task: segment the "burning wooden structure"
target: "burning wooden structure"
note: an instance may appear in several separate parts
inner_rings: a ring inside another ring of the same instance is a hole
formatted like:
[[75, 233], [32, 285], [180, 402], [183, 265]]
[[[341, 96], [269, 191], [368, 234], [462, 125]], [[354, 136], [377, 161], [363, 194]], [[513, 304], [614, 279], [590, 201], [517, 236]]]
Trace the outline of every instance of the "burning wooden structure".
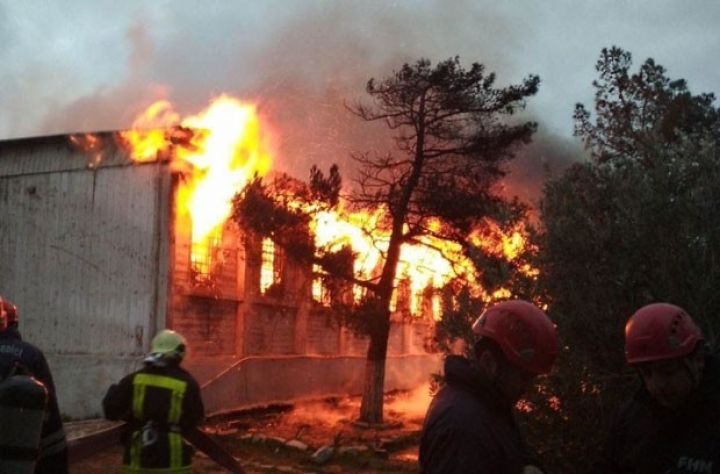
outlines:
[[[312, 265], [292, 260], [270, 239], [247, 233], [230, 218], [232, 197], [254, 177], [270, 171], [272, 155], [269, 136], [253, 105], [220, 95], [203, 113], [181, 119], [168, 102], [153, 103], [129, 131], [0, 141], [0, 290], [19, 305], [23, 335], [46, 351], [54, 373], [63, 413], [77, 418], [100, 414], [100, 399], [109, 385], [138, 366], [152, 336], [161, 328], [177, 329], [189, 340], [190, 352], [185, 364], [199, 379], [209, 412], [265, 403], [318, 396], [351, 394], [360, 392], [368, 341], [347, 329], [327, 305], [327, 292]], [[502, 296], [485, 294], [457, 243], [429, 239], [403, 245], [398, 265], [385, 388], [413, 388], [438, 367], [438, 358], [431, 350], [434, 320], [440, 316], [441, 287], [459, 274], [487, 298]], [[382, 246], [388, 237], [380, 224], [365, 228], [359, 223], [379, 221], [384, 209], [343, 213], [316, 210], [307, 230], [316, 247], [328, 250], [350, 247], [354, 256], [352, 274], [360, 280], [373, 280], [382, 266]], [[486, 239], [481, 232], [468, 236], [503, 258], [511, 259], [525, 243], [519, 232]], [[348, 300], [361, 299], [362, 286], [346, 285]]]
[[[0, 290], [19, 305], [23, 335], [46, 352], [55, 378], [62, 411], [73, 418], [99, 415], [101, 398], [109, 385], [138, 366], [155, 331], [167, 327], [180, 331], [189, 339], [190, 353], [186, 364], [200, 379], [209, 412], [269, 402], [333, 394], [359, 393], [367, 341], [339, 324], [322, 302], [322, 289], [313, 279], [311, 269], [290, 261], [271, 241], [246, 234], [228, 219], [201, 242], [194, 241], [191, 217], [178, 205], [185, 175], [162, 153], [147, 161], [132, 160], [114, 132], [83, 136], [57, 136], [0, 141]], [[413, 388], [437, 367], [437, 357], [427, 351], [432, 331], [432, 317], [410, 317], [410, 297], [399, 297], [390, 338], [386, 388]], [[429, 301], [420, 305], [427, 310], [433, 306]]]

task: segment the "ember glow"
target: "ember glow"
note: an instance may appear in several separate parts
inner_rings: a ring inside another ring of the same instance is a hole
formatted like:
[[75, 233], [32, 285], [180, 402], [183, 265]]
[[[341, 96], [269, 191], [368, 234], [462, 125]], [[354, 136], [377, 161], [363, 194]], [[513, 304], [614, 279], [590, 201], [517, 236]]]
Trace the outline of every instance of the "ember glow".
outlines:
[[209, 106], [199, 114], [182, 118], [172, 108], [169, 102], [159, 101], [151, 105], [134, 123], [132, 130], [121, 133], [122, 142], [130, 148], [133, 160], [140, 162], [157, 160], [165, 153], [169, 154], [174, 166], [184, 172], [178, 191], [178, 213], [186, 213], [191, 216], [192, 228], [192, 262], [195, 270], [199, 272], [201, 263], [203, 267], [212, 268], [211, 255], [207, 255], [218, 243], [221, 228], [230, 215], [232, 197], [255, 175], [264, 176], [271, 166], [269, 131], [262, 127], [255, 105], [224, 95], [213, 100]]
[[100, 164], [103, 159], [104, 144], [102, 140], [98, 135], [88, 133], [84, 134], [74, 134], [69, 137], [71, 143], [78, 148], [92, 157], [87, 164], [88, 168], [93, 168]]

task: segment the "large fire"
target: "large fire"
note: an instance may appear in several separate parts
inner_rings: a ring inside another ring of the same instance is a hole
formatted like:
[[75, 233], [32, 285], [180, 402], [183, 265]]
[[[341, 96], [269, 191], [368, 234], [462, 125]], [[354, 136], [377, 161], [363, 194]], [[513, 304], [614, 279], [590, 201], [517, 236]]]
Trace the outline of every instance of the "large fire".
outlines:
[[[224, 95], [216, 99], [200, 114], [182, 118], [167, 101], [159, 101], [153, 104], [135, 121], [131, 130], [121, 133], [122, 142], [130, 148], [133, 159], [139, 162], [168, 159], [183, 171], [178, 196], [178, 212], [189, 214], [192, 224], [192, 265], [196, 267], [211, 260], [206, 254], [218, 240], [223, 225], [230, 215], [232, 196], [256, 175], [261, 176], [269, 171], [272, 159], [268, 138], [270, 134], [260, 119], [255, 106]], [[506, 296], [502, 290], [491, 295], [485, 294], [476, 279], [472, 263], [467, 260], [458, 244], [431, 237], [420, 237], [417, 242], [403, 245], [397, 275], [397, 286], [404, 286], [408, 291], [410, 312], [415, 315], [423, 313], [427, 307], [436, 318], [440, 315], [440, 288], [453, 278], [460, 277], [471, 284], [486, 300]], [[360, 212], [338, 211], [315, 212], [311, 228], [318, 248], [333, 251], [349, 245], [357, 257], [354, 263], [354, 273], [358, 279], [370, 281], [379, 275], [390, 232], [383, 232], [377, 224], [385, 212], [382, 208]], [[490, 223], [484, 229], [470, 236], [474, 243], [508, 260], [516, 258], [526, 244], [523, 234], [519, 229], [506, 234]], [[313, 296], [320, 300], [321, 286], [316, 283], [313, 287]], [[267, 276], [265, 286], [269, 286], [273, 269], [269, 268], [262, 274]], [[357, 285], [354, 290], [355, 299], [360, 298], [363, 290]], [[443, 225], [439, 220], [429, 223], [436, 231]], [[523, 270], [533, 276], [534, 269], [528, 267]]]
[[[488, 295], [476, 279], [476, 271], [471, 261], [463, 254], [463, 250], [458, 243], [426, 235], [418, 238], [418, 242], [403, 244], [396, 279], [396, 289], [404, 280], [409, 287], [409, 304], [411, 315], [423, 314], [423, 302], [430, 292], [430, 312], [437, 319], [440, 315], [441, 296], [438, 291], [453, 278], [461, 278], [473, 288], [476, 294], [488, 300], [510, 297], [508, 290], [500, 289]], [[379, 208], [371, 211], [345, 212], [320, 212], [315, 215], [311, 227], [315, 235], [316, 246], [329, 251], [336, 251], [348, 244], [357, 256], [354, 262], [355, 278], [368, 281], [379, 275], [383, 261], [382, 256], [387, 249], [391, 232], [382, 230], [378, 223], [386, 209]], [[495, 224], [487, 222], [482, 232], [478, 230], [470, 236], [472, 243], [495, 255], [510, 261], [517, 258], [527, 244], [520, 228], [506, 234]], [[444, 224], [437, 219], [430, 222], [429, 229], [436, 232]], [[526, 264], [522, 269], [527, 275], [537, 275], [537, 270]], [[316, 299], [320, 299], [320, 292], [317, 284], [314, 288]], [[356, 286], [356, 299], [362, 295], [362, 289]]]
[[[267, 135], [262, 135], [260, 121], [255, 106], [224, 95], [216, 99], [201, 113], [181, 119], [169, 102], [159, 101], [153, 104], [135, 121], [131, 130], [120, 134], [131, 150], [133, 159], [139, 162], [157, 159], [159, 153], [172, 153], [173, 163], [184, 168], [184, 180], [180, 183], [178, 191], [178, 212], [190, 214], [192, 225], [192, 245], [191, 260], [195, 270], [210, 259], [207, 253], [215, 246], [222, 226], [230, 215], [232, 196], [256, 175], [262, 176], [270, 169], [271, 161]], [[173, 146], [178, 138], [178, 127], [189, 130], [181, 146]]]

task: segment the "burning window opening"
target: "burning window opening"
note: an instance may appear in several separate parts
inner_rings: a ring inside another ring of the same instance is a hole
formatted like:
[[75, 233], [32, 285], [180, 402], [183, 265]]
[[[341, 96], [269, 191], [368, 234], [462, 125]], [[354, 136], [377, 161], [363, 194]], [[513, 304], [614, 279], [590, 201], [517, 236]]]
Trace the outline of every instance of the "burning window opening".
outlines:
[[367, 288], [360, 285], [353, 285], [353, 290], [352, 288], [354, 302], [358, 303], [359, 302], [363, 300], [367, 295]]
[[211, 279], [213, 274], [219, 272], [222, 261], [221, 245], [222, 239], [222, 235], [220, 225], [201, 241], [193, 241], [191, 248], [190, 262], [191, 268], [191, 273], [195, 282], [205, 282]]
[[418, 316], [422, 315], [423, 309], [424, 309], [423, 304], [425, 297], [423, 293], [418, 293], [412, 292], [410, 300], [410, 316]]
[[431, 297], [431, 303], [430, 301], [431, 309], [431, 314], [433, 319], [436, 320], [440, 319], [442, 315], [442, 299], [440, 294], [436, 291], [434, 291]]
[[419, 319], [430, 319], [437, 320], [441, 318], [441, 309], [439, 296], [439, 290], [429, 284], [423, 291], [416, 294], [417, 303], [416, 303], [419, 310], [417, 313], [411, 313], [411, 315]]
[[[135, 122], [131, 130], [121, 134], [122, 142], [131, 152], [132, 159], [137, 162], [167, 158], [171, 161], [174, 170], [182, 170], [185, 179], [180, 183], [178, 194], [178, 214], [188, 213], [192, 223], [191, 269], [197, 278], [208, 280], [221, 263], [220, 234], [204, 237], [216, 226], [220, 227], [230, 217], [232, 196], [254, 176], [263, 176], [270, 170], [272, 159], [271, 152], [272, 132], [258, 116], [254, 105], [224, 95], [215, 99], [209, 107], [196, 116], [181, 117], [166, 100], [151, 105]], [[476, 276], [477, 271], [457, 243], [440, 238], [443, 223], [437, 219], [427, 222], [430, 235], [420, 237], [402, 246], [395, 284], [399, 287], [401, 279], [407, 279], [405, 292], [398, 301], [397, 289], [393, 294], [392, 310], [406, 312], [413, 316], [441, 318], [442, 298], [435, 293], [450, 281], [457, 278], [467, 281], [473, 292], [489, 300], [509, 296], [509, 290], [489, 292], [482, 288]], [[382, 268], [390, 233], [383, 219], [388, 210], [379, 205], [376, 209], [325, 211], [314, 212], [310, 227], [317, 249], [334, 252], [347, 245], [355, 257], [352, 263], [353, 276], [360, 280], [373, 281], [377, 279]], [[526, 232], [520, 226], [513, 229], [501, 228], [498, 223], [487, 221], [468, 236], [473, 244], [509, 261], [517, 258], [527, 247]], [[258, 284], [261, 295], [280, 297], [283, 291], [284, 258], [279, 247], [268, 238], [262, 241], [260, 274]], [[311, 292], [313, 300], [326, 304], [336, 297], [358, 302], [367, 296], [367, 288], [352, 284], [336, 289], [334, 284], [314, 278]], [[94, 136], [78, 136], [73, 141], [76, 145], [92, 151], [98, 147]], [[528, 275], [536, 275], [538, 271], [526, 263], [521, 270]]]
[[281, 247], [276, 245], [271, 238], [263, 238], [261, 246], [261, 261], [260, 284], [260, 292], [264, 295], [272, 295], [279, 296], [282, 290], [282, 276], [283, 256]]
[[[330, 290], [324, 280], [321, 276], [317, 276], [313, 279], [312, 286], [312, 297], [315, 302], [319, 303], [324, 306], [330, 306], [331, 302], [331, 294]], [[313, 273], [317, 274], [324, 273], [319, 265], [315, 264], [313, 266]]]
[[393, 292], [391, 296], [390, 305], [390, 311], [392, 312], [396, 312], [398, 308], [398, 292], [397, 287]]

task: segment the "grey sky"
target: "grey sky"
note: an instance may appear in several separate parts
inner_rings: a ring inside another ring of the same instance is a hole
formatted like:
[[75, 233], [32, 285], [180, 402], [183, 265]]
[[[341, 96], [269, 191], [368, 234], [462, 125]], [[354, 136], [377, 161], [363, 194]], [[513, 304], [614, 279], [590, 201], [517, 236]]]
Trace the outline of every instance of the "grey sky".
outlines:
[[196, 112], [221, 91], [259, 101], [271, 120], [276, 121], [284, 143], [286, 159], [304, 167], [307, 162], [322, 161], [365, 145], [369, 136], [346, 131], [363, 125], [343, 115], [342, 101], [361, 97], [366, 79], [386, 75], [404, 62], [428, 56], [433, 62], [458, 54], [466, 64], [477, 60], [498, 73], [498, 85], [517, 82], [530, 73], [541, 76], [540, 92], [528, 102], [528, 112], [538, 121], [544, 133], [570, 140], [572, 132], [571, 116], [574, 102], [591, 102], [594, 65], [603, 46], [618, 45], [632, 52], [636, 64], [651, 56], [667, 68], [671, 78], [687, 78], [692, 92], [719, 92], [720, 70], [715, 63], [720, 54], [720, 3], [716, 0], [544, 0], [489, 1], [485, 0], [365, 1], [338, 0], [190, 1], [0, 1], [0, 104], [0, 139], [67, 132], [126, 128], [141, 109], [159, 97], [169, 98], [183, 114]]

